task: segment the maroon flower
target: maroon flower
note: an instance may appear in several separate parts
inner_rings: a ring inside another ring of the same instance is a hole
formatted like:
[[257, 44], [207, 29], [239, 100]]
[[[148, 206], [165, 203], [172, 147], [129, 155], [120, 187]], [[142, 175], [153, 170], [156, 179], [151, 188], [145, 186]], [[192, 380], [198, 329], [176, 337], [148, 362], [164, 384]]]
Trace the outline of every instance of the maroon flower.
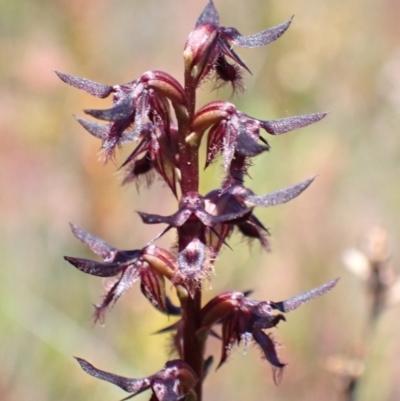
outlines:
[[145, 296], [156, 308], [165, 313], [172, 309], [165, 292], [165, 282], [164, 278], [172, 279], [176, 265], [176, 259], [172, 254], [165, 250], [152, 245], [146, 247], [141, 250], [133, 250], [125, 251], [116, 249], [102, 240], [86, 232], [75, 225], [71, 225], [73, 234], [86, 245], [95, 253], [103, 259], [104, 263], [79, 258], [69, 257], [64, 257], [67, 261], [83, 272], [92, 275], [100, 277], [119, 277], [110, 287], [107, 291], [101, 304], [95, 306], [95, 321], [104, 322], [104, 317], [108, 307], [114, 305], [118, 298], [130, 288], [134, 283], [140, 279], [142, 292]]
[[[214, 226], [218, 225], [231, 223], [251, 213], [251, 209], [242, 209], [235, 212], [215, 215], [208, 213], [205, 209], [205, 200], [201, 195], [195, 192], [188, 192], [180, 201], [179, 209], [175, 214], [168, 216], [163, 216], [138, 212], [143, 222], [147, 224], [156, 224], [163, 223], [169, 226], [156, 237], [158, 238], [173, 227], [177, 229], [179, 236], [178, 251], [178, 259], [179, 271], [176, 271], [173, 283], [183, 283], [187, 288], [191, 295], [204, 277], [208, 279], [212, 264], [212, 256], [206, 243], [206, 230], [211, 230], [219, 239], [220, 237]], [[224, 242], [223, 237], [220, 241]]]
[[78, 122], [91, 134], [102, 140], [102, 148], [105, 152], [106, 161], [113, 157], [116, 147], [129, 142], [140, 141], [138, 146], [122, 165], [128, 167], [129, 174], [124, 182], [130, 182], [148, 173], [154, 168], [162, 177], [176, 196], [176, 187], [178, 163], [175, 156], [177, 152], [176, 129], [170, 118], [169, 100], [175, 109], [184, 107], [184, 93], [180, 84], [167, 73], [159, 71], [150, 71], [143, 74], [141, 78], [124, 85], [107, 86], [84, 79], [57, 72], [58, 76], [65, 82], [98, 97], [103, 98], [113, 93], [113, 107], [105, 110], [85, 110], [86, 113], [98, 119], [108, 121], [110, 124], [100, 124], [77, 116]]
[[224, 167], [227, 172], [231, 166], [233, 159], [236, 159], [235, 164], [235, 169], [241, 171], [242, 175], [246, 170], [246, 158], [256, 156], [270, 148], [267, 142], [260, 134], [260, 128], [272, 135], [278, 135], [307, 126], [320, 120], [328, 113], [318, 113], [307, 115], [290, 117], [276, 120], [261, 120], [251, 117], [240, 111], [231, 103], [223, 101], [213, 101], [202, 108], [195, 114], [193, 125], [196, 134], [201, 137], [208, 128], [207, 150], [206, 167], [210, 165], [218, 154], [222, 153], [224, 157]]
[[270, 334], [265, 333], [263, 330], [270, 329], [276, 327], [279, 322], [287, 319], [280, 313], [274, 315], [274, 310], [287, 313], [297, 308], [303, 304], [330, 291], [337, 284], [338, 278], [314, 289], [291, 298], [285, 301], [278, 302], [268, 301], [256, 301], [249, 298], [244, 294], [240, 292], [229, 291], [221, 294], [214, 298], [205, 305], [201, 312], [201, 327], [198, 335], [208, 333], [214, 325], [222, 322], [222, 353], [219, 365], [220, 366], [227, 360], [235, 343], [239, 344], [243, 341], [245, 349], [252, 340], [261, 348], [263, 355], [272, 366], [274, 375], [274, 381], [278, 383], [282, 373], [285, 364], [280, 361], [277, 351], [277, 345]]
[[[223, 190], [213, 190], [205, 196], [206, 210], [212, 214], [230, 214], [252, 209], [256, 206], [263, 207], [268, 207], [286, 203], [298, 196], [312, 183], [315, 177], [313, 177], [297, 184], [274, 192], [263, 196], [257, 196], [249, 189], [240, 184], [236, 183]], [[208, 230], [207, 235], [207, 243], [211, 245], [215, 253], [218, 253], [224, 240], [229, 237], [235, 226], [246, 237], [250, 239], [258, 239], [264, 248], [269, 250], [269, 245], [265, 236], [269, 234], [268, 231], [253, 213], [248, 213], [244, 217], [237, 219], [231, 223], [220, 224], [214, 227], [214, 231]]]
[[[287, 29], [291, 23], [291, 19], [281, 25], [268, 29], [257, 34], [246, 36], [240, 34], [235, 28], [219, 26], [219, 16], [212, 0], [210, 0], [197, 21], [194, 29], [189, 36], [186, 43], [184, 51], [184, 55], [186, 66], [186, 70], [189, 71], [197, 86], [212, 72], [216, 73], [217, 81], [216, 88], [229, 81], [232, 85], [233, 89], [242, 89], [241, 76], [240, 70], [238, 66], [250, 72], [248, 68], [231, 47], [234, 45], [246, 48], [254, 48], [266, 45], [278, 39]], [[237, 65], [229, 63], [226, 59], [227, 56]]]
[[90, 375], [102, 380], [109, 382], [116, 385], [127, 392], [132, 394], [123, 400], [129, 399], [138, 394], [149, 389], [153, 390], [152, 393], [151, 401], [177, 401], [183, 399], [186, 395], [190, 394], [198, 379], [189, 365], [181, 360], [172, 360], [167, 362], [162, 370], [150, 376], [139, 379], [133, 379], [124, 377], [103, 371], [96, 368], [86, 361], [80, 358], [76, 358], [83, 370]]

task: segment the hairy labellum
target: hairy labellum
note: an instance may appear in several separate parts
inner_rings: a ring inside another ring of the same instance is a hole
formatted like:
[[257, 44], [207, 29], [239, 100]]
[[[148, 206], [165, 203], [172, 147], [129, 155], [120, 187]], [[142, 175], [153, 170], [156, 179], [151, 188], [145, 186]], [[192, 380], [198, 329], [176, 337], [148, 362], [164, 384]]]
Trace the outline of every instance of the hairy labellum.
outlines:
[[200, 240], [196, 238], [191, 241], [178, 255], [178, 260], [180, 272], [190, 281], [195, 280], [202, 276], [204, 267], [206, 263], [206, 258], [205, 245]]
[[231, 83], [233, 92], [234, 93], [238, 91], [243, 92], [244, 90], [243, 82], [243, 78], [239, 67], [233, 64], [228, 63], [224, 56], [220, 55], [217, 59], [215, 67], [216, 78], [216, 82], [213, 89], [218, 89], [222, 87], [227, 83]]

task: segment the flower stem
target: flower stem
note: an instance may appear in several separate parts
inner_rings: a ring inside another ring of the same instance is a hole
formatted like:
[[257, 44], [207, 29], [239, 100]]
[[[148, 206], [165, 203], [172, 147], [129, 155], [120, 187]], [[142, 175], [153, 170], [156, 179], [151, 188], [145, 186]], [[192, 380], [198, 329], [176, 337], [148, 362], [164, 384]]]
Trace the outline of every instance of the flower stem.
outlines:
[[204, 360], [203, 356], [205, 341], [197, 335], [197, 332], [200, 327], [200, 319], [199, 321], [201, 305], [201, 289], [196, 289], [193, 299], [186, 290], [178, 291], [182, 308], [183, 334], [183, 360], [190, 365], [196, 374], [198, 381], [194, 389], [197, 397], [197, 401], [201, 401], [202, 397], [203, 366]]
[[[192, 122], [195, 111], [196, 97], [196, 86], [191, 77], [190, 71], [186, 71], [185, 76], [185, 88], [186, 112], [177, 116], [179, 132], [179, 141], [178, 145], [179, 153], [179, 165], [181, 173], [181, 185], [182, 197], [189, 192], [198, 192], [199, 180], [199, 142], [190, 139], [193, 138], [192, 131]], [[196, 394], [197, 401], [202, 401], [203, 358], [205, 340], [198, 337], [197, 332], [200, 327], [201, 293], [201, 284], [195, 290], [193, 297], [182, 287], [178, 289], [178, 295], [181, 303], [182, 311], [183, 333], [183, 360], [188, 363], [197, 375], [198, 381], [194, 390]], [[179, 253], [183, 250], [179, 248]]]
[[195, 110], [196, 98], [196, 87], [190, 75], [190, 72], [185, 72], [185, 87], [186, 113], [182, 113], [177, 115], [179, 131], [179, 138], [178, 142], [179, 154], [179, 166], [181, 173], [181, 185], [182, 195], [183, 195], [191, 191], [198, 192], [199, 180], [199, 142], [191, 139], [195, 137], [192, 134], [192, 123]]

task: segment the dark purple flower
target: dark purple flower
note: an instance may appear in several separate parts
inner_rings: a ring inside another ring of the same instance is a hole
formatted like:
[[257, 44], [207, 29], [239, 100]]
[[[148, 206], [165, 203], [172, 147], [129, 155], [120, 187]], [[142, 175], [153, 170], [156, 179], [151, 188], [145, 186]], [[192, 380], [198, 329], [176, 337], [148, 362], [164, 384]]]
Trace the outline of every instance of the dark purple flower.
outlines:
[[242, 209], [236, 212], [213, 215], [206, 211], [204, 198], [196, 192], [188, 192], [180, 201], [179, 210], [171, 216], [163, 216], [138, 212], [143, 222], [147, 224], [156, 224], [163, 223], [169, 225], [157, 238], [173, 227], [177, 229], [179, 235], [178, 246], [178, 262], [179, 270], [175, 274], [174, 283], [181, 282], [187, 287], [188, 291], [192, 294], [203, 278], [208, 278], [212, 267], [212, 254], [206, 243], [206, 231], [211, 230], [218, 237], [220, 236], [213, 226], [231, 223], [242, 218], [251, 212], [251, 209]]
[[109, 124], [101, 124], [79, 117], [78, 121], [89, 133], [102, 140], [102, 148], [105, 153], [106, 161], [114, 156], [116, 147], [129, 142], [139, 141], [139, 145], [122, 165], [128, 167], [129, 174], [124, 182], [130, 182], [145, 174], [147, 174], [153, 169], [158, 172], [176, 196], [176, 187], [178, 162], [175, 156], [177, 154], [176, 127], [171, 121], [169, 101], [175, 109], [185, 108], [184, 93], [180, 84], [167, 73], [159, 71], [150, 71], [145, 73], [138, 79], [123, 85], [107, 86], [84, 79], [57, 72], [58, 76], [65, 82], [92, 95], [103, 98], [113, 93], [113, 107], [105, 110], [85, 110], [86, 113], [98, 119], [105, 121]]
[[242, 174], [246, 171], [246, 158], [252, 157], [256, 156], [270, 148], [267, 142], [260, 134], [260, 128], [272, 135], [278, 135], [307, 126], [320, 120], [328, 113], [317, 113], [308, 115], [291, 117], [275, 120], [261, 120], [251, 117], [240, 111], [231, 103], [223, 101], [216, 101], [208, 104], [199, 110], [194, 117], [193, 127], [197, 135], [201, 137], [206, 130], [209, 129], [207, 143], [207, 148], [206, 167], [210, 165], [218, 154], [222, 153], [224, 157], [224, 169], [228, 171], [234, 158], [242, 162], [238, 167], [236, 162], [235, 168], [241, 170]]
[[96, 368], [86, 361], [80, 358], [76, 358], [83, 370], [90, 375], [94, 377], [111, 383], [116, 385], [127, 392], [132, 394], [124, 400], [129, 399], [138, 394], [151, 388], [152, 394], [151, 401], [179, 401], [191, 393], [193, 388], [198, 380], [194, 372], [188, 364], [181, 360], [172, 360], [167, 362], [162, 370], [150, 376], [139, 379], [132, 379], [106, 372]]
[[104, 322], [104, 318], [107, 308], [115, 303], [121, 295], [127, 291], [134, 283], [140, 279], [142, 293], [156, 308], [167, 314], [172, 306], [168, 303], [165, 291], [165, 277], [171, 280], [174, 275], [176, 267], [176, 258], [169, 252], [161, 248], [151, 245], [140, 250], [132, 250], [126, 251], [116, 249], [102, 240], [86, 232], [75, 225], [71, 225], [73, 234], [86, 245], [95, 253], [103, 259], [103, 263], [80, 258], [68, 257], [64, 257], [67, 261], [83, 272], [92, 275], [100, 277], [113, 277], [118, 276], [118, 278], [110, 287], [107, 291], [101, 304], [95, 306], [95, 321]]
[[[226, 214], [237, 213], [254, 208], [255, 206], [262, 207], [267, 207], [274, 206], [288, 202], [301, 194], [313, 181], [315, 176], [300, 183], [274, 192], [263, 196], [257, 196], [249, 189], [240, 184], [236, 183], [222, 190], [215, 190], [208, 193], [205, 197], [206, 210], [211, 214]], [[208, 230], [208, 235], [207, 243], [211, 245], [216, 254], [221, 247], [224, 240], [229, 237], [235, 226], [246, 237], [250, 239], [258, 239], [264, 248], [269, 250], [269, 245], [265, 236], [268, 235], [268, 231], [253, 213], [249, 213], [231, 223], [221, 224], [214, 227], [214, 231]]]
[[[184, 51], [184, 57], [187, 71], [189, 71], [197, 86], [212, 72], [216, 73], [218, 87], [225, 83], [230, 82], [234, 90], [237, 89], [242, 89], [241, 78], [241, 73], [238, 66], [250, 72], [248, 68], [235, 52], [232, 48], [234, 45], [246, 48], [254, 48], [266, 45], [278, 39], [287, 29], [291, 23], [291, 19], [281, 25], [268, 29], [257, 34], [246, 36], [240, 34], [235, 28], [219, 26], [219, 16], [212, 0], [210, 0], [197, 21], [195, 28], [188, 37]], [[226, 57], [229, 57], [236, 65], [228, 62]]]
[[274, 379], [276, 383], [279, 381], [285, 364], [279, 360], [277, 349], [277, 345], [270, 334], [265, 333], [263, 330], [270, 329], [276, 327], [279, 322], [287, 319], [280, 313], [274, 315], [274, 310], [287, 313], [297, 308], [303, 304], [330, 291], [337, 284], [338, 278], [314, 289], [293, 297], [285, 301], [278, 302], [268, 301], [258, 301], [250, 299], [244, 293], [229, 291], [221, 294], [214, 298], [205, 305], [201, 312], [201, 327], [198, 335], [207, 333], [214, 325], [222, 322], [222, 353], [219, 365], [220, 366], [227, 360], [235, 343], [239, 344], [243, 341], [245, 348], [253, 341], [261, 348], [263, 355], [273, 367], [274, 371]]

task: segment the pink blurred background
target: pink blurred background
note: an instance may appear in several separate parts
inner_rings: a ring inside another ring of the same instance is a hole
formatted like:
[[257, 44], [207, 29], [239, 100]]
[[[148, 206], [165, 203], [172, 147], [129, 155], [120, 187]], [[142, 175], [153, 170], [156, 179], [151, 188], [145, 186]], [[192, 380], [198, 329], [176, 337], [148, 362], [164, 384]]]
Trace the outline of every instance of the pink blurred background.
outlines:
[[[31, 0], [0, 0], [0, 133], [1, 137], [0, 156], [0, 262], [0, 393], [2, 401], [37, 400], [119, 400], [127, 394], [82, 373], [72, 355], [83, 357], [98, 367], [130, 377], [146, 376], [161, 368], [168, 356], [168, 337], [150, 335], [171, 322], [147, 304], [136, 285], [116, 305], [103, 327], [91, 324], [92, 304], [98, 302], [103, 290], [101, 280], [80, 273], [61, 259], [63, 255], [90, 257], [90, 253], [73, 238], [68, 226], [69, 220], [120, 248], [141, 248], [160, 228], [140, 225], [136, 210], [161, 214], [174, 212], [176, 206], [170, 192], [158, 180], [149, 190], [120, 185], [121, 177], [113, 163], [104, 167], [99, 160], [99, 142], [86, 133], [71, 117], [85, 108], [108, 108], [109, 104], [63, 84], [51, 70], [56, 70], [108, 84], [126, 83], [147, 70], [163, 69], [182, 81], [182, 47], [206, 1], [177, 0]], [[235, 251], [225, 250], [217, 263], [211, 287], [205, 291], [205, 300], [227, 289], [254, 290], [254, 298], [279, 301], [339, 276], [342, 280], [332, 293], [292, 313], [275, 334], [284, 345], [281, 357], [289, 363], [280, 387], [274, 386], [269, 366], [252, 347], [245, 356], [236, 348], [229, 363], [208, 378], [205, 384], [205, 400], [338, 400], [334, 376], [323, 367], [328, 357], [356, 349], [363, 335], [368, 307], [362, 282], [344, 268], [341, 255], [348, 248], [360, 246], [367, 231], [378, 223], [387, 229], [392, 265], [400, 265], [400, 34], [400, 3], [396, 0], [367, 1], [319, 0], [215, 0], [223, 25], [236, 27], [242, 34], [250, 34], [278, 24], [295, 15], [291, 28], [276, 43], [256, 50], [237, 50], [254, 74], [246, 76], [247, 92], [229, 99], [230, 89], [210, 93], [210, 84], [199, 89], [198, 107], [215, 98], [232, 100], [242, 111], [264, 120], [328, 110], [331, 114], [319, 124], [276, 138], [268, 138], [273, 150], [257, 159], [247, 185], [260, 195], [318, 174], [318, 178], [302, 196], [286, 205], [255, 212], [271, 231], [272, 253], [265, 254], [256, 243], [250, 249], [238, 234], [228, 241]], [[374, 334], [359, 396], [363, 401], [400, 399], [399, 305], [385, 311]], [[202, 194], [218, 186], [223, 173], [218, 164], [203, 174]], [[209, 351], [219, 358], [220, 342], [211, 339]], [[173, 233], [158, 242], [166, 247], [174, 241]], [[149, 399], [149, 393], [137, 397], [138, 401]]]

